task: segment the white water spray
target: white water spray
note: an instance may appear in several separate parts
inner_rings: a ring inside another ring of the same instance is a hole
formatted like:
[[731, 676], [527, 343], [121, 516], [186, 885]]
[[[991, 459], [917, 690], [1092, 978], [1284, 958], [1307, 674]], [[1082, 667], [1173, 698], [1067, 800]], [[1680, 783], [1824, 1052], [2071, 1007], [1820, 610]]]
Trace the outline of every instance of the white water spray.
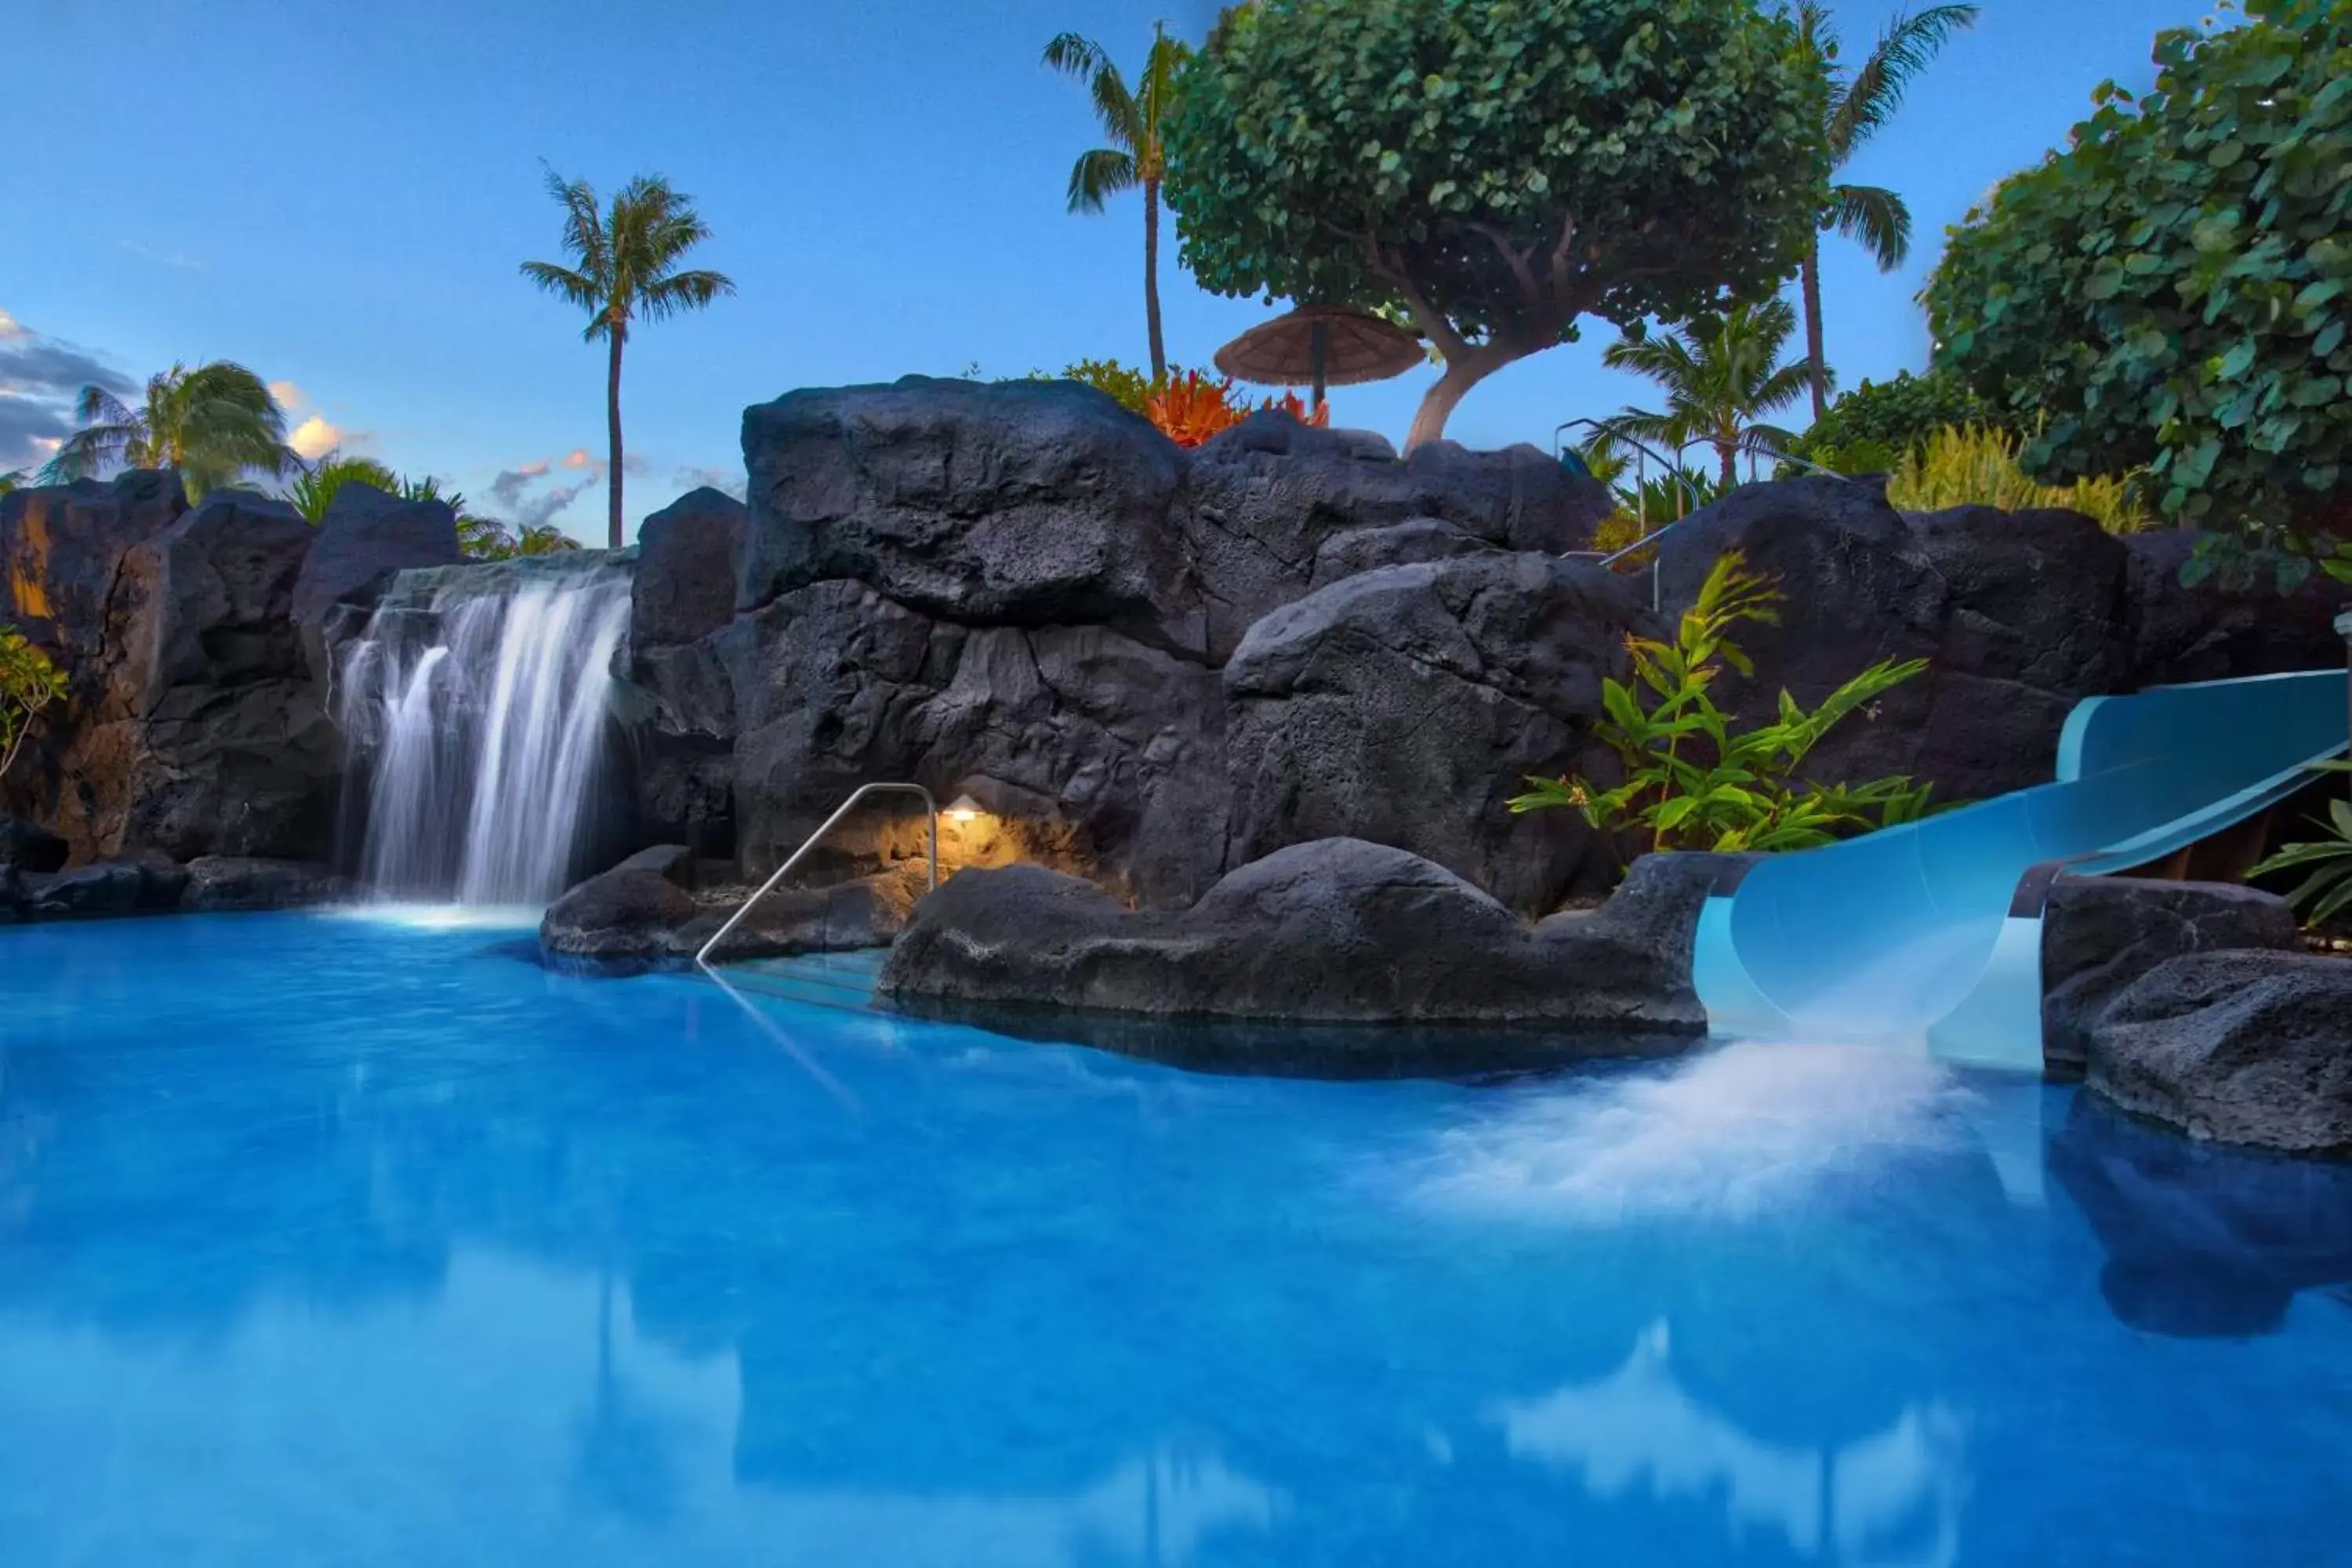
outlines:
[[611, 665], [629, 626], [630, 576], [600, 556], [491, 568], [448, 568], [403, 574], [341, 659], [338, 717], [356, 745], [368, 749], [360, 869], [380, 897], [454, 898], [473, 906], [546, 903], [565, 889], [607, 766]]

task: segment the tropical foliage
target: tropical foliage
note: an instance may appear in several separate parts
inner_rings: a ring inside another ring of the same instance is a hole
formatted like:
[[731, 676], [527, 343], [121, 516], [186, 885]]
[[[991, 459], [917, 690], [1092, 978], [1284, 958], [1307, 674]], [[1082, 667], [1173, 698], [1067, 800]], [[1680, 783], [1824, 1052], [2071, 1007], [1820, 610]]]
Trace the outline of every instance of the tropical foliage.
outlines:
[[[2317, 823], [2325, 837], [2314, 841], [2291, 844], [2253, 868], [2250, 875], [2257, 877], [2289, 871], [2305, 871], [2309, 875], [2285, 896], [2310, 924], [2317, 926], [2352, 910], [2352, 803], [2340, 799], [2330, 802], [2327, 819]], [[2352, 763], [2338, 762], [2323, 765], [2327, 772], [2352, 772]]]
[[2008, 182], [1958, 230], [1926, 293], [1939, 361], [2014, 410], [2050, 416], [2022, 454], [2026, 470], [2049, 481], [2147, 468], [2164, 516], [2187, 522], [2261, 532], [2284, 520], [2322, 527], [2340, 507], [2352, 451], [2352, 0], [2248, 0], [2244, 25], [2210, 35], [2183, 28], [2157, 37], [2157, 87], [2139, 100], [2108, 83], [2064, 150]]
[[1303, 399], [1289, 392], [1253, 402], [1229, 379], [1172, 365], [1166, 375], [1155, 377], [1115, 360], [1087, 360], [1072, 364], [1058, 374], [1034, 372], [1028, 379], [1067, 379], [1091, 385], [1151, 422], [1180, 446], [1193, 447], [1259, 411], [1280, 410], [1306, 424], [1328, 426], [1328, 405], [1309, 412]]
[[460, 551], [467, 558], [476, 560], [501, 560], [561, 553], [580, 549], [580, 543], [551, 524], [524, 524], [519, 528], [499, 520], [461, 515], [459, 519]]
[[4, 777], [16, 758], [27, 736], [33, 720], [52, 703], [61, 701], [66, 694], [66, 678], [42, 650], [33, 646], [11, 626], [0, 624], [0, 777]]
[[1168, 142], [1168, 192], [1192, 273], [1211, 291], [1402, 312], [1443, 356], [1444, 371], [1424, 397], [1406, 439], [1409, 449], [1436, 437], [1465, 393], [1506, 365], [1575, 337], [1580, 319], [1594, 315], [1624, 328], [1651, 317], [1684, 321], [1738, 298], [1766, 296], [1793, 270], [1828, 197], [1824, 79], [1801, 57], [1796, 24], [1748, 0], [1587, 0], [1570, 6], [1512, 0], [1263, 0], [1228, 12], [1212, 45], [1190, 66]]
[[1929, 789], [1899, 776], [1853, 786], [1799, 782], [1795, 773], [1820, 741], [1847, 717], [1869, 710], [1882, 694], [1925, 670], [1926, 660], [1884, 661], [1861, 672], [1808, 713], [1784, 690], [1773, 721], [1740, 731], [1710, 693], [1727, 668], [1752, 679], [1754, 667], [1728, 634], [1742, 622], [1776, 623], [1783, 597], [1766, 577], [1746, 571], [1742, 557], [1735, 551], [1719, 557], [1670, 643], [1629, 637], [1633, 681], [1605, 680], [1599, 735], [1621, 758], [1625, 782], [1607, 788], [1580, 777], [1528, 778], [1529, 791], [1509, 802], [1514, 813], [1570, 806], [1612, 837], [1639, 827], [1652, 850], [1695, 847], [1727, 851], [1800, 849], [1853, 834], [1915, 819], [1927, 810]]
[[[1955, 32], [1973, 25], [1979, 8], [1974, 4], [1935, 4], [1915, 14], [1898, 14], [1886, 24], [1871, 53], [1848, 74], [1841, 63], [1841, 47], [1826, 7], [1816, 0], [1800, 0], [1796, 14], [1802, 48], [1829, 83], [1823, 136], [1833, 171], [1843, 167], [1869, 139], [1892, 120], [1909, 85]], [[1884, 273], [1897, 270], [1908, 258], [1912, 216], [1901, 195], [1888, 188], [1838, 183], [1832, 184], [1818, 222], [1819, 233], [1836, 232], [1864, 246]], [[1824, 355], [1818, 236], [1809, 237], [1800, 268], [1813, 413], [1817, 419], [1826, 412], [1832, 385]]]
[[546, 175], [549, 192], [564, 209], [562, 245], [571, 265], [537, 261], [521, 263], [522, 273], [543, 290], [584, 310], [589, 318], [583, 336], [608, 343], [608, 523], [611, 547], [624, 547], [624, 456], [620, 394], [624, 350], [634, 325], [706, 307], [735, 289], [731, 280], [717, 271], [682, 268], [687, 254], [711, 234], [688, 197], [659, 177], [638, 176], [624, 186], [604, 209], [587, 181], [565, 181], [551, 168]]
[[1790, 448], [1797, 437], [1761, 419], [1801, 400], [1808, 383], [1808, 368], [1800, 362], [1783, 363], [1781, 356], [1795, 329], [1794, 312], [1785, 300], [1773, 299], [1758, 305], [1742, 304], [1700, 323], [1679, 327], [1663, 334], [1630, 336], [1610, 345], [1603, 354], [1604, 365], [1637, 372], [1657, 382], [1667, 395], [1663, 412], [1631, 408], [1605, 422], [1609, 429], [1677, 454], [1687, 445], [1704, 441], [1717, 452], [1721, 488], [1737, 483], [1737, 458], [1776, 456]]
[[1890, 468], [1895, 458], [1948, 428], [1968, 426], [2004, 428], [2012, 426], [2012, 417], [1996, 403], [1982, 397], [1958, 377], [1943, 370], [1918, 375], [1906, 371], [1885, 382], [1864, 381], [1836, 397], [1826, 411], [1806, 429], [1796, 448], [1796, 454], [1841, 471], [1852, 471], [1831, 460], [1831, 455], [1865, 448], [1883, 455], [1875, 468]]
[[248, 475], [281, 476], [298, 467], [299, 459], [286, 444], [285, 414], [260, 377], [241, 364], [217, 360], [191, 368], [180, 363], [149, 379], [142, 404], [127, 405], [100, 386], [85, 385], [78, 397], [76, 412], [82, 427], [68, 437], [40, 473], [44, 482], [63, 483], [123, 468], [177, 469], [191, 501], [243, 481]]
[[371, 458], [330, 451], [295, 475], [287, 487], [287, 498], [306, 520], [315, 524], [322, 522], [336, 495], [349, 483], [361, 482], [390, 495], [399, 495], [404, 486], [400, 478], [385, 465]]
[[1887, 490], [1889, 501], [1905, 510], [1934, 510], [1966, 505], [1990, 506], [2010, 510], [2065, 508], [2091, 517], [2110, 533], [2129, 533], [2147, 526], [2151, 520], [2138, 497], [2139, 485], [2130, 478], [2082, 479], [2065, 485], [2046, 485], [2031, 479], [2018, 463], [2021, 437], [2006, 431], [1978, 426], [1957, 426], [1944, 429], [1899, 457], [1892, 467]]
[[0, 495], [5, 495], [21, 487], [26, 482], [28, 476], [25, 470], [19, 469], [0, 473]]
[[1067, 206], [1072, 213], [1101, 213], [1111, 196], [1139, 188], [1144, 199], [1144, 288], [1151, 375], [1163, 382], [1169, 374], [1162, 330], [1158, 270], [1162, 181], [1165, 174], [1163, 131], [1172, 114], [1189, 50], [1155, 23], [1154, 40], [1137, 84], [1130, 89], [1101, 46], [1074, 32], [1058, 35], [1045, 49], [1044, 63], [1083, 82], [1108, 145], [1082, 153], [1072, 170], [1067, 189]]

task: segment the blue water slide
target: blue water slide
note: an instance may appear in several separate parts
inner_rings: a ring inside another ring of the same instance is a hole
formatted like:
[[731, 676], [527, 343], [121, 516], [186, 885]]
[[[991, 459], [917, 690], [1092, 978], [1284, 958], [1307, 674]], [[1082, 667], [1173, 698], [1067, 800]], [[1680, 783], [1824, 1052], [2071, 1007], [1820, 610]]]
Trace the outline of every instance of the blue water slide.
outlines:
[[2313, 782], [2310, 764], [2345, 752], [2351, 695], [2341, 668], [2162, 688], [2079, 703], [2062, 731], [2055, 781], [1826, 847], [1759, 858], [1705, 901], [1697, 935], [1695, 982], [1716, 1034], [1747, 1038], [1868, 1041], [1896, 1046], [1969, 1064], [2041, 1069], [2041, 910], [2053, 877], [2116, 874], [2145, 867], [2269, 808]]

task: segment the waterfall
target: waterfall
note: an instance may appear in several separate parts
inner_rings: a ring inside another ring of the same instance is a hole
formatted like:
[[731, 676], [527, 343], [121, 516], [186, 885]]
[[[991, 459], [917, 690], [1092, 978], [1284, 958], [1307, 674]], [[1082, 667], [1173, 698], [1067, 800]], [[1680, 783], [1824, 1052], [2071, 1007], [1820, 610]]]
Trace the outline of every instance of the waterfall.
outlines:
[[610, 707], [614, 685], [611, 668], [628, 629], [631, 587], [627, 559], [601, 552], [485, 565], [404, 572], [394, 578], [361, 633], [340, 651], [336, 715], [356, 752], [346, 802], [346, 834], [358, 841], [347, 857], [379, 896], [499, 905], [547, 903], [582, 870], [614, 782]]

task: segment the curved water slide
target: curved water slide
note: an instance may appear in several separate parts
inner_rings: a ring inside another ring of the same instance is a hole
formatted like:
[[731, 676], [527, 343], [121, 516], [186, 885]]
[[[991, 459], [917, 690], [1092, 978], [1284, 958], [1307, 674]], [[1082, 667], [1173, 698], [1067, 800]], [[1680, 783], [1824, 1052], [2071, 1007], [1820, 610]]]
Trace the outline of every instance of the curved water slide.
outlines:
[[2161, 688], [2079, 703], [2062, 731], [2055, 781], [1832, 846], [1753, 861], [1705, 901], [1697, 934], [1695, 982], [1716, 1034], [1738, 1037], [1885, 1043], [1972, 1065], [2041, 1070], [2041, 915], [2055, 877], [2117, 874], [2150, 866], [2264, 812], [2313, 783], [2309, 766], [2347, 750], [2347, 672], [2336, 669]]

